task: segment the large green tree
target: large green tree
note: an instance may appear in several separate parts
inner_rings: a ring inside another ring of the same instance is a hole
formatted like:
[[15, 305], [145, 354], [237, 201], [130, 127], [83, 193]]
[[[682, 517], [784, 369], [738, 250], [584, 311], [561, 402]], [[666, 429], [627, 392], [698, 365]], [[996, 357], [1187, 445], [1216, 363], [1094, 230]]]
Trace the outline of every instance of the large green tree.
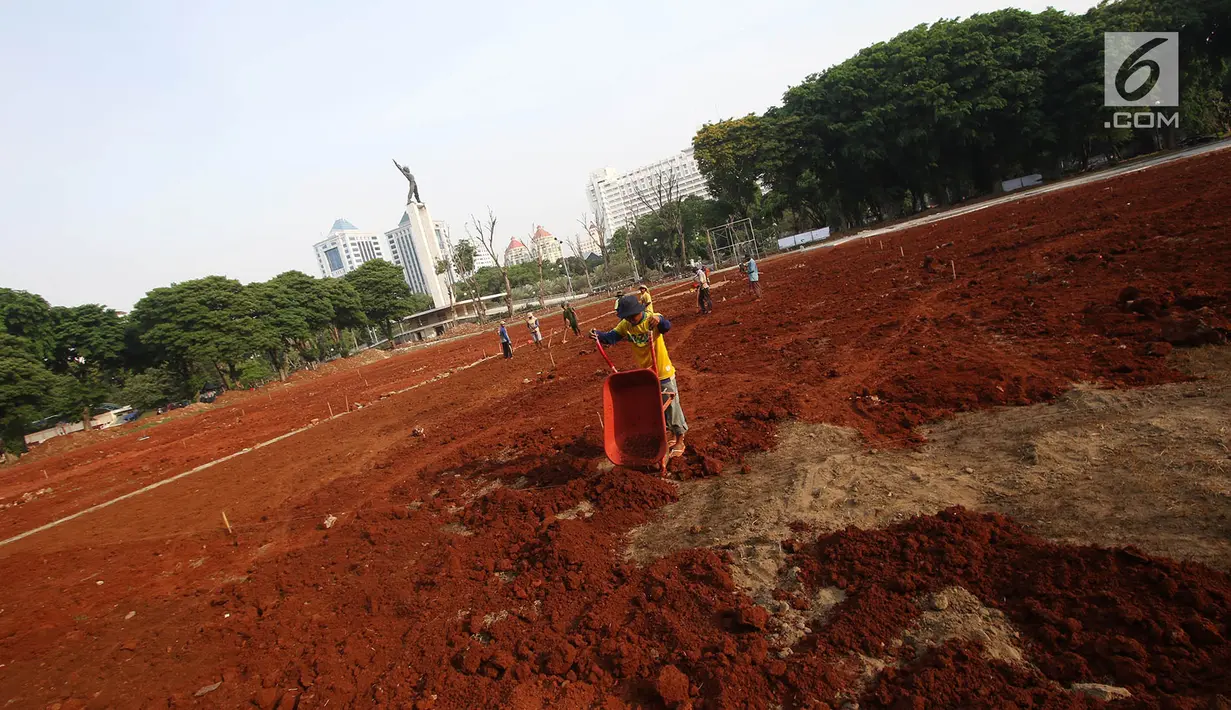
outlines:
[[[1124, 0], [1103, 3], [1080, 16], [1051, 9], [1036, 13], [1010, 9], [918, 26], [803, 80], [786, 91], [781, 104], [762, 114], [704, 125], [694, 139], [695, 154], [712, 196], [740, 215], [810, 227], [827, 224], [842, 229], [992, 192], [1001, 180], [1035, 172], [1050, 176], [1087, 167], [1095, 158], [1173, 146], [1181, 132], [1108, 128], [1112, 110], [1103, 106], [1103, 33], [1109, 31], [1179, 31], [1181, 53], [1181, 130], [1193, 135], [1228, 130], [1227, 92], [1231, 89], [1231, 0]], [[634, 242], [650, 225], [638, 225], [629, 235]], [[753, 202], [762, 203], [766, 209], [748, 209]]]
[[366, 325], [367, 321], [363, 308], [362, 300], [352, 284], [344, 279], [335, 279], [331, 278], [319, 281], [320, 289], [329, 303], [332, 313], [331, 325], [335, 341], [340, 342], [340, 331]]
[[60, 385], [60, 380], [47, 369], [37, 352], [38, 348], [32, 341], [6, 333], [0, 333], [0, 449], [15, 452], [24, 451], [24, 436], [28, 423], [46, 414], [46, 410], [54, 404], [55, 392]]
[[693, 139], [694, 154], [701, 174], [706, 178], [711, 197], [729, 205], [732, 212], [746, 218], [755, 216], [761, 193], [759, 183], [764, 171], [763, 147], [768, 140], [763, 135], [764, 120], [754, 114], [741, 118], [704, 125]]
[[328, 294], [321, 281], [297, 271], [288, 271], [265, 282], [251, 284], [245, 288], [252, 304], [254, 320], [251, 332], [251, 346], [269, 359], [272, 367], [284, 381], [289, 373], [288, 354], [295, 353], [302, 362], [318, 359], [315, 337], [330, 326], [334, 319], [333, 307]]
[[25, 339], [34, 353], [40, 358], [52, 358], [55, 342], [55, 327], [50, 305], [40, 296], [24, 291], [0, 288], [0, 322], [5, 333]]
[[365, 316], [370, 322], [379, 324], [386, 338], [391, 342], [393, 338], [393, 321], [418, 311], [423, 304], [424, 297], [414, 298], [404, 279], [402, 268], [378, 258], [367, 262], [343, 277], [354, 287], [359, 296]]
[[88, 304], [74, 307], [57, 307], [52, 309], [55, 325], [55, 345], [50, 366], [54, 373], [65, 375], [56, 391], [57, 409], [77, 413], [85, 426], [89, 427], [92, 410], [98, 405], [110, 399], [116, 392], [122, 379], [122, 370], [125, 360], [125, 323], [115, 310], [96, 304]]
[[130, 317], [138, 327], [142, 342], [154, 349], [158, 360], [170, 364], [185, 383], [194, 369], [205, 372], [213, 371], [230, 385], [236, 381], [240, 361], [253, 352], [253, 336], [256, 308], [251, 296], [238, 281], [219, 276], [212, 276], [153, 289], [136, 304]]

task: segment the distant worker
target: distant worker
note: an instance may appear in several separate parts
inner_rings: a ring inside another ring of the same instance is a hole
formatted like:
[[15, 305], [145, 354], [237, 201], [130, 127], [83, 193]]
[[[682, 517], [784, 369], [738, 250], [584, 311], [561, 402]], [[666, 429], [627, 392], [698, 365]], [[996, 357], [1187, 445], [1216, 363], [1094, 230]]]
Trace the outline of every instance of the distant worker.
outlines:
[[580, 335], [579, 325], [575, 311], [569, 302], [565, 302], [563, 313], [563, 318], [566, 325], [573, 331], [575, 335]]
[[709, 275], [703, 265], [698, 265], [695, 270], [694, 285], [698, 293], [698, 304], [702, 314], [707, 314], [712, 313], [713, 303], [710, 293], [710, 286]]
[[538, 348], [542, 348], [542, 339], [539, 322], [533, 312], [527, 314], [526, 323], [527, 327], [531, 334], [534, 343]]
[[513, 350], [511, 342], [511, 339], [507, 330], [505, 322], [501, 322], [498, 331], [501, 343], [503, 354], [506, 359], [511, 359], [513, 356]]
[[622, 340], [627, 340], [632, 344], [635, 360], [640, 368], [653, 370], [656, 360], [658, 369], [656, 374], [660, 381], [660, 386], [665, 401], [669, 393], [674, 395], [665, 412], [667, 426], [674, 438], [671, 444], [670, 457], [681, 456], [685, 450], [684, 437], [688, 427], [680, 402], [674, 368], [662, 335], [670, 331], [672, 325], [668, 319], [647, 309], [635, 295], [626, 295], [620, 299], [616, 314], [621, 319], [612, 331], [590, 330], [591, 336], [604, 345], [613, 345]]
[[652, 311], [653, 307], [653, 301], [651, 293], [646, 285], [643, 284], [639, 286], [638, 292], [638, 299], [640, 303], [644, 305], [646, 309]]
[[744, 266], [744, 270], [747, 275], [749, 288], [755, 299], [759, 300], [762, 295], [761, 286], [759, 282], [759, 271], [755, 259], [750, 255]]

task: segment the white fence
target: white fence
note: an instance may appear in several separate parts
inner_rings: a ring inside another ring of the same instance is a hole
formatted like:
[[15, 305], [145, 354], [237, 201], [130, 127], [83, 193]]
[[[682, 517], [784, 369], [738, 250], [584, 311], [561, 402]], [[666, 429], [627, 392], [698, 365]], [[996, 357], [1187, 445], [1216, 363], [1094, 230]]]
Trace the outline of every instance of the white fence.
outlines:
[[[62, 423], [54, 427], [30, 434], [24, 437], [27, 446], [38, 444], [55, 437], [84, 430], [84, 425], [80, 420], [69, 423]], [[129, 405], [121, 408], [94, 416], [91, 420], [91, 429], [104, 429], [115, 425], [122, 415], [133, 410]]]
[[823, 228], [785, 237], [778, 239], [778, 246], [779, 250], [786, 250], [829, 238], [830, 234], [830, 227]]
[[1042, 184], [1043, 180], [1041, 173], [1029, 175], [1001, 182], [1003, 192], [1010, 192], [1027, 187], [1032, 187]]

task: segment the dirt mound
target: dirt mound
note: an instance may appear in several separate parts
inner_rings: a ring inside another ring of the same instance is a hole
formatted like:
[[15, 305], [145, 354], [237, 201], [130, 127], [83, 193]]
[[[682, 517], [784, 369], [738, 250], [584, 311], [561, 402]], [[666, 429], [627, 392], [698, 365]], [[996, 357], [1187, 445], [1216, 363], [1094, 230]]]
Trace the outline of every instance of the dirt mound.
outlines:
[[[1231, 662], [1231, 579], [1202, 566], [1152, 558], [1130, 548], [1118, 550], [1059, 546], [1024, 532], [1020, 526], [997, 514], [978, 515], [957, 508], [881, 530], [849, 530], [819, 539], [808, 551], [791, 557], [809, 587], [838, 586], [849, 596], [817, 639], [818, 648], [841, 652], [894, 655], [890, 642], [922, 614], [914, 598], [953, 586], [963, 587], [989, 607], [1002, 611], [1024, 638], [1026, 656], [1046, 678], [1064, 684], [1111, 681], [1147, 701], [1213, 699], [1227, 691], [1226, 669]], [[970, 669], [954, 670], [954, 660], [970, 661], [961, 651], [948, 650], [902, 671], [931, 678], [922, 687], [940, 687], [945, 674], [956, 688]], [[901, 652], [909, 662], [913, 647], [901, 646]], [[994, 665], [998, 676], [1007, 672], [1003, 665]], [[878, 695], [879, 702], [889, 702], [889, 695]]]

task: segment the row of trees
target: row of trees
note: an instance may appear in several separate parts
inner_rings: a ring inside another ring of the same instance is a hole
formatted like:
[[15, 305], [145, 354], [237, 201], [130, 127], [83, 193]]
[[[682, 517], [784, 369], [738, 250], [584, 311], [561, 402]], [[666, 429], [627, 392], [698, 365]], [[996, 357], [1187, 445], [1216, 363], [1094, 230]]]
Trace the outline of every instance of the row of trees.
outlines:
[[113, 399], [145, 409], [193, 394], [207, 381], [231, 387], [274, 377], [285, 378], [290, 372], [351, 351], [367, 325], [378, 326], [389, 339], [395, 319], [432, 306], [427, 296], [411, 294], [399, 267], [382, 260], [369, 261], [342, 279], [317, 279], [293, 270], [266, 281], [244, 285], [226, 277], [212, 276], [153, 289], [126, 316], [98, 304], [52, 308], [42, 296], [0, 287], [0, 441], [7, 450], [20, 450], [30, 423], [46, 418], [89, 418], [93, 407]]
[[[782, 104], [763, 113], [704, 125], [693, 139], [696, 159], [721, 212], [760, 220], [789, 222], [795, 230], [828, 225], [841, 230], [994, 191], [997, 181], [1039, 171], [1049, 177], [1128, 154], [1173, 145], [1180, 136], [1226, 132], [1231, 116], [1226, 99], [1231, 92], [1231, 0], [1122, 0], [1104, 3], [1080, 16], [1051, 9], [1038, 13], [1012, 9], [923, 25], [871, 47], [785, 91]], [[1107, 128], [1113, 110], [1103, 107], [1103, 33], [1107, 31], [1178, 31], [1180, 35], [1181, 81], [1180, 131]]]

